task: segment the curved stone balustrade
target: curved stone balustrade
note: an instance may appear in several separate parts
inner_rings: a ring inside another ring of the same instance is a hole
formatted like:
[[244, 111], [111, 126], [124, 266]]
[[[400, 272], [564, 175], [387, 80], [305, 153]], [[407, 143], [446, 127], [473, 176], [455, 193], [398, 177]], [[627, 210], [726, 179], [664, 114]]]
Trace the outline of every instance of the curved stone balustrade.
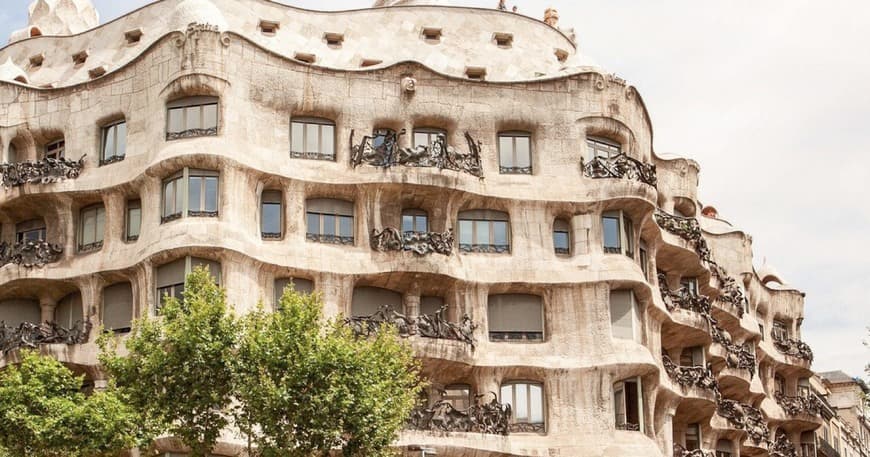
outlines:
[[475, 347], [474, 331], [479, 325], [473, 322], [468, 314], [463, 315], [462, 321], [458, 323], [448, 322], [444, 317], [444, 311], [448, 307], [444, 306], [435, 314], [410, 317], [396, 311], [388, 306], [381, 306], [377, 313], [367, 316], [361, 316], [346, 318], [345, 323], [351, 327], [355, 335], [362, 337], [369, 336], [385, 323], [393, 324], [397, 329], [400, 336], [407, 337], [417, 335], [428, 338], [445, 339], [463, 342], [471, 346], [473, 351]]
[[780, 339], [776, 338], [772, 338], [773, 345], [777, 350], [786, 355], [799, 358], [812, 363], [814, 357], [813, 352], [809, 345], [799, 340], [788, 338]]
[[717, 413], [737, 429], [746, 431], [754, 443], [758, 444], [767, 442], [770, 432], [768, 427], [760, 410], [749, 405], [733, 400], [720, 398], [717, 407]]
[[782, 430], [780, 430], [776, 433], [776, 437], [769, 445], [769, 457], [798, 457], [798, 455], [795, 446]]
[[63, 252], [63, 246], [56, 244], [52, 244], [45, 241], [33, 241], [27, 240], [10, 245], [5, 242], [0, 242], [0, 267], [9, 264], [15, 264], [23, 266], [26, 268], [42, 267], [49, 263], [58, 261]]
[[402, 233], [397, 229], [388, 227], [379, 232], [374, 228], [371, 233], [370, 242], [372, 249], [380, 251], [409, 251], [421, 256], [433, 253], [447, 255], [451, 255], [454, 242], [454, 237], [452, 228], [443, 233], [435, 232], [406, 232]]
[[47, 158], [34, 162], [30, 161], [13, 163], [0, 163], [0, 181], [6, 189], [30, 183], [38, 183], [42, 184], [53, 183], [68, 179], [74, 179], [79, 177], [84, 167], [84, 161], [86, 156], [82, 156], [77, 162], [63, 158], [58, 159], [52, 158]]
[[[492, 400], [488, 402], [481, 401], [485, 394], [474, 395], [476, 403], [466, 410], [457, 410], [450, 402], [443, 400], [437, 402], [430, 407], [417, 407], [412, 411], [407, 423], [407, 428], [415, 430], [449, 432], [473, 432], [489, 434], [507, 435], [512, 431], [538, 431], [543, 432], [543, 424], [509, 424], [512, 412], [510, 404], [502, 404], [498, 402], [495, 393], [490, 393]], [[534, 429], [540, 426], [540, 430], [524, 430], [527, 425]]]
[[78, 321], [69, 329], [62, 327], [54, 322], [46, 322], [40, 325], [27, 322], [22, 323], [17, 327], [10, 327], [0, 320], [0, 354], [6, 354], [14, 349], [27, 348], [35, 349], [44, 344], [64, 344], [69, 345], [82, 344], [88, 341], [92, 325], [90, 321]]
[[807, 414], [817, 416], [821, 414], [822, 406], [821, 401], [814, 395], [806, 396], [787, 396], [777, 391], [774, 396], [775, 400], [786, 413], [790, 415]]
[[665, 275], [660, 273], [658, 276], [658, 280], [662, 298], [668, 310], [672, 311], [677, 308], [679, 308], [695, 312], [709, 317], [711, 310], [710, 299], [706, 296], [694, 293], [685, 287], [675, 290], [670, 290], [667, 286]]
[[606, 178], [613, 178], [635, 180], [656, 187], [657, 183], [656, 166], [653, 164], [647, 164], [628, 156], [624, 153], [620, 153], [613, 157], [609, 158], [597, 156], [587, 162], [581, 157], [581, 166], [583, 170], [584, 176], [597, 179]]
[[673, 457], [715, 457], [715, 454], [711, 451], [699, 449], [692, 450], [688, 450], [675, 442], [674, 446]]
[[693, 386], [712, 391], [717, 399], [721, 396], [718, 383], [709, 364], [707, 367], [697, 366], [680, 366], [674, 363], [669, 356], [662, 354], [662, 361], [666, 371], [671, 378], [680, 385], [686, 387]]
[[397, 144], [398, 135], [404, 134], [404, 130], [398, 134], [392, 132], [384, 135], [377, 146], [372, 136], [364, 136], [362, 141], [357, 145], [353, 144], [354, 131], [351, 131], [351, 165], [355, 167], [362, 164], [385, 168], [389, 168], [393, 166], [422, 167], [428, 167], [451, 170], [470, 174], [479, 178], [483, 178], [483, 172], [480, 154], [482, 143], [476, 140], [466, 131], [465, 136], [469, 152], [463, 153], [448, 145], [444, 136], [438, 134], [430, 147], [419, 145], [414, 148], [400, 148]]

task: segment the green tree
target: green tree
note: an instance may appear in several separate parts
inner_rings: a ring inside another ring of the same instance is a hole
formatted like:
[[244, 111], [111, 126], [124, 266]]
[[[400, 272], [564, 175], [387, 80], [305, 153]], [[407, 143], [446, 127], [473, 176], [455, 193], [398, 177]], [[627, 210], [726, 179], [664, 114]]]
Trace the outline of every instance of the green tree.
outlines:
[[323, 321], [321, 297], [315, 294], [300, 294], [288, 287], [281, 298], [279, 310], [273, 314], [259, 310], [243, 318], [236, 370], [237, 425], [247, 434], [262, 456], [308, 457], [315, 455], [328, 456], [331, 449], [340, 448], [345, 456], [380, 456], [389, 454], [389, 447], [408, 416], [422, 387], [419, 378], [419, 366], [409, 346], [399, 339], [393, 326], [385, 326], [369, 339], [357, 339], [341, 321]]
[[145, 415], [147, 421], [154, 424], [159, 432], [168, 433], [178, 438], [189, 448], [194, 456], [203, 456], [212, 450], [222, 430], [228, 426], [233, 382], [233, 364], [238, 328], [235, 318], [228, 311], [224, 291], [215, 284], [207, 269], [198, 268], [188, 275], [182, 301], [170, 297], [161, 309], [159, 317], [146, 317], [135, 322], [132, 333], [125, 343], [128, 354], [123, 356], [118, 355], [115, 338], [107, 337], [101, 339], [101, 361], [131, 405]]
[[114, 455], [151, 438], [142, 433], [140, 416], [122, 400], [114, 390], [98, 391], [89, 397], [81, 392], [82, 377], [76, 376], [67, 368], [53, 358], [30, 351], [22, 352], [21, 364], [9, 366], [0, 372], [0, 456], [55, 457], [98, 457]]

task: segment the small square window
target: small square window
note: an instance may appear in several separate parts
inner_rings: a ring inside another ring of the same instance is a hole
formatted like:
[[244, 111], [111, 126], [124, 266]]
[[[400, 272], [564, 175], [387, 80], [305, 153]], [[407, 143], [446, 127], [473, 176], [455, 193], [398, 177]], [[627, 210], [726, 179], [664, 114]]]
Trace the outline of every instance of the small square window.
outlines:
[[563, 63], [567, 60], [569, 55], [567, 51], [560, 49], [556, 49], [554, 52], [556, 57], [559, 62]]
[[72, 59], [75, 65], [80, 65], [84, 64], [89, 56], [89, 52], [86, 50], [84, 50], [77, 53], [72, 56]]
[[41, 67], [44, 61], [44, 53], [41, 53], [30, 57], [29, 61], [30, 65], [30, 69], [33, 70], [37, 69]]
[[280, 23], [275, 21], [261, 20], [259, 23], [259, 28], [261, 32], [265, 35], [270, 36], [274, 36], [277, 32], [280, 26]]
[[328, 32], [324, 34], [324, 38], [328, 46], [333, 47], [341, 47], [344, 40], [344, 35], [340, 33]]
[[513, 34], [507, 33], [498, 32], [494, 34], [493, 39], [496, 45], [501, 48], [508, 48], [512, 47], [513, 38]]
[[486, 75], [486, 69], [483, 67], [466, 67], [466, 75], [469, 79], [478, 80], [484, 80]]
[[424, 40], [435, 43], [440, 42], [442, 35], [442, 28], [426, 27], [422, 28], [422, 36]]
[[361, 67], [368, 67], [378, 65], [382, 63], [383, 62], [382, 60], [374, 59], [363, 59], [361, 63]]
[[107, 70], [106, 66], [102, 65], [91, 69], [88, 71], [89, 77], [93, 79], [102, 76], [106, 74]]
[[141, 28], [138, 28], [125, 32], [125, 38], [127, 45], [134, 45], [140, 42], [143, 32]]
[[294, 59], [308, 64], [312, 64], [316, 62], [316, 57], [314, 54], [298, 52], [294, 54]]

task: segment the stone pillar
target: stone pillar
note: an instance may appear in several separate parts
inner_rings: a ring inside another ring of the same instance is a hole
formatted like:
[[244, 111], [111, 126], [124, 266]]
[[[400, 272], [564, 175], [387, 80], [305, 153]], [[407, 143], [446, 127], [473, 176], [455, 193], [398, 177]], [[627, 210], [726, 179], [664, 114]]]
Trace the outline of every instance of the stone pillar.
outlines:
[[44, 297], [40, 299], [40, 308], [41, 312], [40, 319], [40, 323], [54, 321], [54, 314], [57, 304], [57, 300], [50, 298]]
[[572, 234], [571, 232], [572, 252], [576, 255], [588, 255], [590, 251], [590, 243], [594, 237], [591, 236], [592, 222], [592, 218], [590, 215], [583, 214], [573, 216], [570, 223]]
[[421, 298], [419, 288], [416, 283], [412, 286], [411, 290], [403, 294], [403, 301], [404, 313], [408, 316], [418, 316], [420, 313], [420, 304]]

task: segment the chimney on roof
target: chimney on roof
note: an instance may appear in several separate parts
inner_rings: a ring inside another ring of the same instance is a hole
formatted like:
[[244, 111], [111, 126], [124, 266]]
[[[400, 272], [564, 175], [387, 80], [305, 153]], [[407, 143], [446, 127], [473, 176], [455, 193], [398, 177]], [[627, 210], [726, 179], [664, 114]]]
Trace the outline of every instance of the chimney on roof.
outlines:
[[544, 22], [552, 27], [557, 28], [559, 19], [559, 14], [557, 10], [553, 8], [546, 8], [544, 16]]

